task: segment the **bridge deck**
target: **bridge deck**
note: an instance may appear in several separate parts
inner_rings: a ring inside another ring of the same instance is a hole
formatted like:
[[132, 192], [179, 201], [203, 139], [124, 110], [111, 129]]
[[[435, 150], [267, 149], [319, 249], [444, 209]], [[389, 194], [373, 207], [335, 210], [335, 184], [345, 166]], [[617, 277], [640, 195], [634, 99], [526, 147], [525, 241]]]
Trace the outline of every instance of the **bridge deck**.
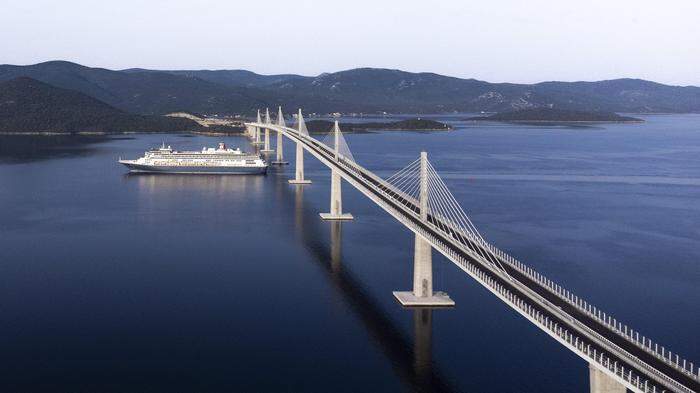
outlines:
[[[437, 230], [435, 226], [437, 218], [431, 216], [427, 223], [418, 218], [419, 207], [409, 199], [387, 194], [387, 184], [367, 170], [354, 163], [341, 159], [335, 159], [333, 150], [313, 138], [298, 134], [295, 130], [285, 127], [257, 124], [281, 131], [291, 139], [303, 144], [304, 148], [329, 166], [339, 171], [343, 177], [376, 202], [387, 206], [381, 206], [413, 230], [427, 235], [435, 240], [433, 246], [450, 258], [455, 255], [475, 266], [494, 283], [506, 289], [519, 298], [528, 300], [528, 305], [571, 333], [577, 333], [577, 342], [582, 343], [581, 347], [588, 345], [598, 353], [605, 353], [610, 360], [625, 366], [625, 373], [632, 370], [636, 375], [658, 383], [650, 383], [647, 389], [642, 389], [638, 386], [626, 385], [639, 391], [661, 391], [665, 389], [681, 392], [700, 392], [700, 384], [697, 379], [663, 361], [596, 319], [540, 283], [499, 257], [503, 271], [499, 271], [492, 265], [475, 256], [486, 254], [494, 255], [492, 251], [474, 241], [465, 242], [462, 237]], [[463, 262], [453, 260], [458, 266], [462, 267]]]

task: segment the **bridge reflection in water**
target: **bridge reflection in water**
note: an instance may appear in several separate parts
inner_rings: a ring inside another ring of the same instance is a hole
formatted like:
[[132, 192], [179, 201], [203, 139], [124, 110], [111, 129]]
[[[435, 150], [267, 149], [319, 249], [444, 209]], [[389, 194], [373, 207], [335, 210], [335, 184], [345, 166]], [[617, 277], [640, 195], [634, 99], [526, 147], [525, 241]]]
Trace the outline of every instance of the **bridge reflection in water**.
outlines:
[[454, 385], [442, 374], [432, 358], [432, 309], [413, 309], [414, 342], [410, 340], [371, 296], [367, 292], [343, 262], [342, 249], [342, 230], [343, 222], [339, 221], [328, 222], [330, 233], [330, 246], [321, 240], [326, 226], [310, 208], [305, 209], [304, 198], [304, 187], [298, 186], [291, 188], [279, 184], [277, 188], [294, 195], [294, 218], [295, 232], [304, 246], [313, 256], [312, 260], [320, 267], [342, 299], [355, 314], [375, 343], [390, 362], [396, 374], [411, 390], [419, 392], [450, 392], [457, 391]]

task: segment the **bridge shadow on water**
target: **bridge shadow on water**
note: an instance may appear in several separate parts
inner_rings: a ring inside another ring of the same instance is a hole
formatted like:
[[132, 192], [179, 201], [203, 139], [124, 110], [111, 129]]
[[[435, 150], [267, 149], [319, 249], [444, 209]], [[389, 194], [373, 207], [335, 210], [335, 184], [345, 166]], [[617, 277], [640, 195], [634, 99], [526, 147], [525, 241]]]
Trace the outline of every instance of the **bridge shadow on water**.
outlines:
[[[432, 358], [432, 310], [426, 308], [413, 310], [414, 339], [413, 343], [387, 315], [380, 306], [367, 292], [359, 281], [346, 266], [342, 254], [342, 221], [332, 221], [327, 224], [320, 220], [315, 208], [304, 208], [304, 186], [288, 186], [285, 180], [285, 184], [277, 183], [276, 187], [280, 197], [294, 199], [294, 222], [295, 232], [311, 255], [343, 300], [361, 321], [363, 326], [382, 352], [389, 360], [396, 374], [409, 389], [416, 392], [450, 392], [457, 391], [456, 387], [442, 374]], [[330, 247], [321, 240], [327, 226], [330, 226]]]

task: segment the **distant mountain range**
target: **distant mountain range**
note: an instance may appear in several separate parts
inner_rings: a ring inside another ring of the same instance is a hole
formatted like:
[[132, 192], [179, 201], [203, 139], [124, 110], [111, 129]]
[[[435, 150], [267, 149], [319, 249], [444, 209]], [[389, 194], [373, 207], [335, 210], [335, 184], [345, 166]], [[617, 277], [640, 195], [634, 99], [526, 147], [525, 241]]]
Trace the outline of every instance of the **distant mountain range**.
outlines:
[[53, 61], [29, 66], [0, 65], [0, 82], [25, 75], [54, 86], [81, 92], [127, 112], [143, 114], [162, 114], [175, 111], [185, 111], [209, 114], [251, 114], [256, 108], [281, 105], [288, 111], [301, 107], [307, 112], [327, 113], [332, 112], [395, 113], [497, 112], [533, 108], [554, 108], [568, 110], [640, 113], [651, 112], [674, 113], [700, 112], [700, 87], [670, 86], [638, 79], [622, 79], [594, 82], [546, 82], [535, 84], [490, 83], [473, 79], [462, 79], [430, 73], [411, 73], [397, 70], [364, 68], [324, 74], [314, 77], [295, 75], [260, 75], [246, 70], [197, 70], [163, 71], [132, 69], [119, 71], [87, 67], [65, 61]]
[[188, 119], [132, 114], [124, 112], [96, 99], [77, 91], [59, 88], [27, 77], [19, 77], [14, 79], [0, 83], [0, 132], [36, 132], [69, 133], [87, 132], [102, 133], [134, 131], [147, 132], [197, 131], [203, 129], [198, 124]]

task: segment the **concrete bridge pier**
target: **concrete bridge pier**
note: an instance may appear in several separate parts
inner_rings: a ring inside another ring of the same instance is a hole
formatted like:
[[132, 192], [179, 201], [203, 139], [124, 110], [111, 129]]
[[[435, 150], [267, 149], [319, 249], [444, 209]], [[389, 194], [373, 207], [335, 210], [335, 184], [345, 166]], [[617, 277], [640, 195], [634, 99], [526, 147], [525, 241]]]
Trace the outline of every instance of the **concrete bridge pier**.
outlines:
[[446, 293], [433, 291], [432, 258], [432, 247], [428, 241], [424, 239], [421, 235], [415, 233], [414, 260], [413, 285], [413, 291], [396, 291], [392, 293], [403, 307], [451, 307], [456, 304]]
[[255, 127], [255, 131], [254, 142], [252, 142], [252, 144], [257, 146], [262, 145], [261, 136], [261, 131], [259, 127]]
[[276, 144], [276, 159], [270, 163], [274, 165], [287, 165], [290, 163], [284, 160], [283, 151], [283, 137], [282, 133], [278, 131], [277, 133]]
[[290, 163], [286, 161], [285, 162], [283, 155], [283, 137], [282, 133], [278, 131], [277, 133], [276, 148], [276, 160], [271, 162], [272, 164], [277, 165], [287, 165]]
[[340, 174], [334, 169], [332, 169], [331, 178], [331, 188], [330, 209], [330, 213], [320, 213], [320, 217], [325, 220], [351, 220], [355, 218], [351, 214], [342, 212], [342, 199], [341, 182], [342, 180]]
[[[278, 131], [277, 130], [276, 147], [276, 160], [271, 162], [272, 164], [277, 165], [287, 165], [290, 164], [286, 161], [284, 161], [283, 150], [283, 136], [282, 132]], [[280, 106], [278, 109], [277, 125], [281, 127], [286, 127], [284, 120], [283, 114]]]
[[626, 387], [602, 371], [596, 366], [592, 364], [589, 364], [590, 382], [590, 393], [626, 393], [627, 391]]
[[[290, 184], [309, 184], [312, 182], [310, 180], [306, 180], [304, 174], [304, 150], [301, 142], [296, 142], [295, 172], [295, 179], [289, 181]], [[304, 127], [303, 117], [301, 109], [299, 108], [297, 118], [298, 119], [297, 132], [301, 135], [309, 135], [305, 134]]]
[[[433, 292], [432, 257], [432, 247], [428, 241], [416, 232], [415, 237], [414, 258], [413, 291], [395, 291], [393, 293], [397, 300], [405, 307], [451, 307], [456, 304], [445, 292]], [[428, 187], [427, 164], [427, 152], [421, 152], [420, 161], [420, 184], [419, 199], [420, 215], [422, 220], [428, 221]]]
[[287, 180], [291, 184], [311, 184], [311, 181], [304, 178], [304, 151], [301, 143], [297, 142], [296, 147], [295, 177], [295, 179]]
[[[320, 213], [321, 218], [325, 220], [351, 220], [354, 218], [351, 214], [342, 212], [342, 201], [341, 182], [342, 180], [340, 174], [336, 169], [331, 169], [331, 188], [330, 209], [330, 213]], [[335, 154], [334, 156], [335, 160], [339, 160], [339, 143], [340, 131], [336, 120], [334, 128], [334, 148]]]
[[[259, 151], [262, 153], [268, 153], [274, 151], [270, 149], [270, 129], [266, 127], [264, 127], [264, 146], [262, 150]], [[265, 117], [265, 124], [271, 124], [270, 117], [269, 108], [266, 108]]]
[[[254, 133], [253, 137], [254, 141], [251, 145], [258, 146], [262, 144], [261, 139], [261, 132], [259, 127], [254, 127]], [[258, 124], [261, 123], [261, 117], [260, 110], [257, 110], [257, 116], [256, 121]]]
[[269, 128], [265, 128], [264, 135], [264, 146], [262, 150], [260, 151], [263, 153], [269, 153], [274, 151], [275, 150], [271, 150], [270, 143], [270, 132]]

